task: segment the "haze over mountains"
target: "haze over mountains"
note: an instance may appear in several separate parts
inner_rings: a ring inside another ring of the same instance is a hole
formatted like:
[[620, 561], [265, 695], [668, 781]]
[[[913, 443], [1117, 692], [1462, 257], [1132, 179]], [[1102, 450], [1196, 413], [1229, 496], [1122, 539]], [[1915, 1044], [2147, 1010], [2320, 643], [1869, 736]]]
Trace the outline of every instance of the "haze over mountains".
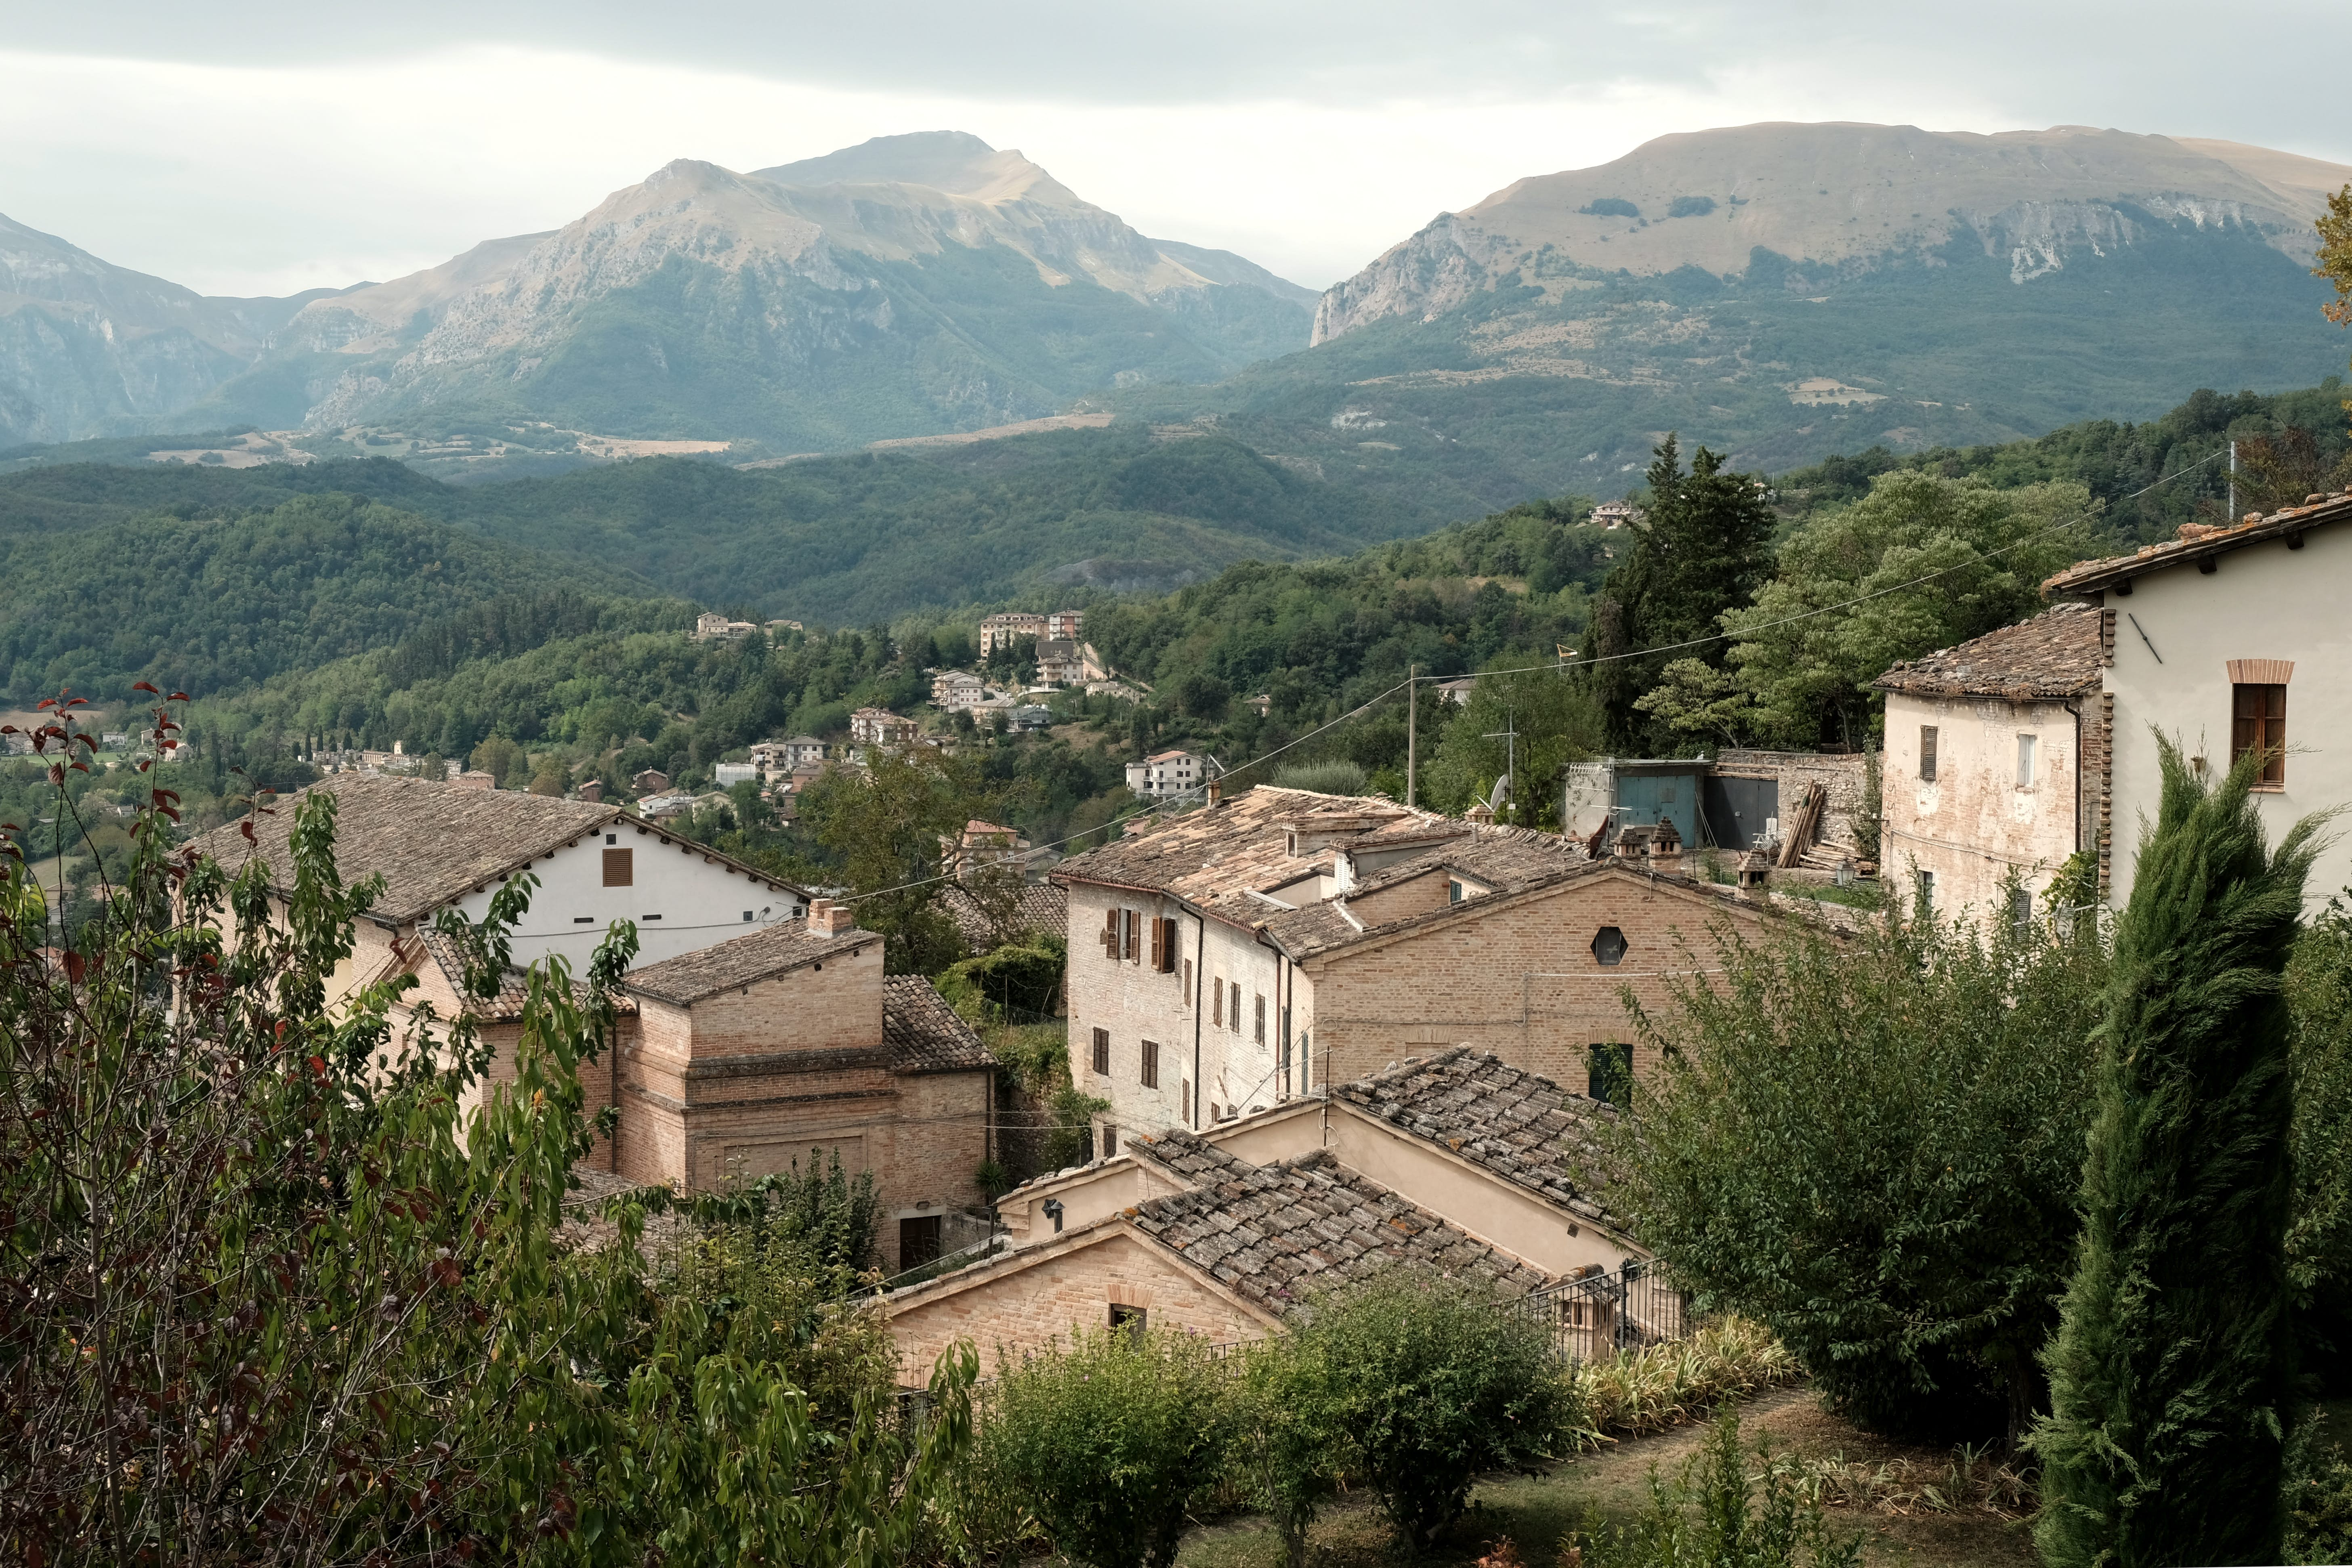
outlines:
[[2073, 127], [1985, 136], [1856, 124], [1763, 124], [1664, 137], [1601, 167], [1529, 177], [1425, 226], [1318, 299], [1234, 255], [1146, 237], [1022, 156], [956, 132], [888, 137], [800, 163], [743, 172], [680, 160], [555, 232], [494, 240], [411, 278], [283, 300], [208, 300], [14, 226], [0, 230], [0, 441], [250, 426], [298, 434], [247, 456], [383, 452], [482, 477], [661, 450], [651, 442], [694, 443], [739, 464], [1081, 413], [1171, 437], [1213, 430], [1290, 474], [1394, 499], [1411, 516], [1465, 516], [1536, 494], [1619, 494], [1667, 428], [1770, 470], [1843, 449], [2002, 441], [2084, 417], [2151, 416], [2198, 386], [2307, 386], [2343, 363], [2343, 341], [2321, 318], [2309, 221], [2352, 169], [2258, 148]]

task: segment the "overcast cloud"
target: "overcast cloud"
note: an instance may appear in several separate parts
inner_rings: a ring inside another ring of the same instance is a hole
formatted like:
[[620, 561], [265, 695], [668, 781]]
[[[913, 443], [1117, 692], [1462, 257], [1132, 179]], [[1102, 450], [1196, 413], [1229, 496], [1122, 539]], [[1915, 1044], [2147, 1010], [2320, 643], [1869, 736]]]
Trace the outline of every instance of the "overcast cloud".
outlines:
[[434, 0], [369, 8], [304, 4], [19, 3], [0, 32], [0, 212], [115, 261], [215, 293], [278, 293], [399, 275], [494, 236], [555, 227], [677, 156], [756, 168], [903, 131], [956, 128], [1024, 152], [1076, 191], [1150, 234], [1233, 248], [1307, 285], [1327, 286], [1425, 222], [1524, 175], [1604, 162], [1660, 133], [1766, 120], [1861, 120], [1987, 132], [2070, 122], [2239, 140], [2352, 163], [2352, 120], [2341, 78], [2352, 44], [2352, 5], [2283, 4], [2228, 14], [2180, 4], [1891, 6], [1843, 3], [1629, 7], [1508, 2], [1313, 5], [1197, 0], [1186, 6], [1053, 4], [530, 4]]

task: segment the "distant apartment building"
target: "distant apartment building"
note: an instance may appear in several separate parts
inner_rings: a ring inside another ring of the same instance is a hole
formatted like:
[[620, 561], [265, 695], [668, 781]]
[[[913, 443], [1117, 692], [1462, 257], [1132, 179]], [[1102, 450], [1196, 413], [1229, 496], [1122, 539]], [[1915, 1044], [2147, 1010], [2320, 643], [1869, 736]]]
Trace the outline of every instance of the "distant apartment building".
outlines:
[[931, 702], [943, 711], [967, 710], [982, 704], [987, 699], [987, 686], [980, 676], [958, 670], [943, 670], [934, 673], [931, 689]]
[[697, 641], [724, 640], [751, 635], [761, 629], [758, 624], [746, 621], [736, 621], [719, 614], [705, 612], [698, 616], [691, 638]]
[[851, 717], [850, 731], [852, 743], [862, 746], [891, 747], [911, 743], [919, 732], [915, 721], [882, 709], [869, 707], [857, 710]]
[[727, 789], [739, 783], [758, 783], [761, 781], [761, 770], [755, 762], [720, 763], [714, 765], [713, 777], [715, 784], [721, 789]]
[[992, 615], [983, 618], [981, 624], [979, 647], [981, 658], [986, 658], [999, 648], [1009, 647], [1019, 639], [1043, 640], [1046, 634], [1046, 616], [1035, 614], [1007, 612]]
[[1108, 679], [1110, 673], [1092, 646], [1070, 640], [1049, 639], [1039, 643], [1036, 655], [1040, 685], [1054, 687], [1077, 686]]
[[1084, 612], [1067, 610], [1049, 613], [1046, 616], [1044, 636], [1046, 639], [1076, 640], [1081, 637], [1084, 621]]
[[750, 748], [752, 761], [761, 771], [763, 776], [772, 780], [806, 766], [812, 766], [825, 761], [827, 745], [820, 737], [801, 735], [783, 740], [756, 742]]
[[1199, 792], [1223, 771], [1213, 757], [1173, 748], [1126, 765], [1126, 784], [1132, 794], [1146, 798], [1164, 798]]

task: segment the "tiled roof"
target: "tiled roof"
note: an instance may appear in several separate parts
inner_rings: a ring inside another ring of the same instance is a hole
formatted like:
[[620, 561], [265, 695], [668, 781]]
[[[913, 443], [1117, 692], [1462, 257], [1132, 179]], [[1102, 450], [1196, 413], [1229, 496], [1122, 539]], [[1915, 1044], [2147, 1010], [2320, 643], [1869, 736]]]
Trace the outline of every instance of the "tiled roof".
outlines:
[[2002, 628], [1916, 660], [1897, 664], [1873, 683], [1878, 689], [1936, 697], [1990, 697], [2021, 700], [2081, 696], [2098, 689], [2103, 659], [2099, 614], [2086, 604], [2070, 603], [2056, 606], [2025, 622]]
[[273, 887], [290, 889], [295, 872], [289, 845], [299, 803], [311, 795], [332, 795], [338, 802], [335, 860], [347, 884], [374, 871], [383, 874], [386, 886], [373, 912], [396, 923], [415, 920], [621, 817], [616, 807], [505, 791], [490, 791], [390, 775], [338, 774], [288, 797], [253, 819], [254, 843], [249, 846], [234, 822], [197, 838], [195, 847], [234, 872], [256, 851], [267, 864]]
[[[1507, 826], [1482, 826], [1475, 832], [1445, 838], [1430, 850], [1362, 879], [1344, 897], [1272, 915], [1263, 922], [1267, 934], [1284, 952], [1296, 960], [1420, 921], [1471, 912], [1482, 898], [1520, 891], [1609, 865], [1589, 859], [1580, 844], [1557, 835]], [[1490, 889], [1479, 899], [1378, 922], [1367, 921], [1350, 902], [1403, 881], [1439, 870], [1460, 874]]]
[[994, 1067], [996, 1061], [971, 1026], [948, 1005], [929, 979], [918, 976], [893, 976], [884, 980], [884, 1037], [890, 1057], [890, 1071], [900, 1073], [978, 1070]]
[[941, 896], [941, 907], [954, 920], [970, 951], [976, 955], [989, 952], [1029, 930], [1058, 937], [1066, 932], [1067, 921], [1067, 894], [1065, 889], [1050, 885], [1024, 883], [1015, 890], [1011, 916], [1001, 930], [979, 900], [961, 885], [950, 885]]
[[829, 937], [811, 933], [806, 920], [780, 921], [737, 938], [632, 971], [625, 982], [628, 990], [677, 1005], [688, 1006], [730, 988], [746, 985], [845, 951], [881, 942], [880, 934], [857, 928]]
[[2142, 548], [2133, 554], [2083, 563], [2053, 574], [2042, 585], [2048, 595], [2094, 593], [2156, 570], [2210, 558], [2261, 542], [2297, 535], [2311, 529], [2352, 519], [2352, 492], [2323, 496], [2318, 501], [2283, 509], [2252, 522], [2241, 521], [2230, 526], [2185, 525], [2183, 537]]
[[1545, 1276], [1336, 1162], [1328, 1151], [1318, 1150], [1295, 1160], [1262, 1166], [1249, 1164], [1187, 1131], [1176, 1131], [1135, 1147], [1139, 1155], [1167, 1164], [1194, 1184], [1192, 1189], [1146, 1201], [1131, 1214], [1135, 1227], [1242, 1297], [1276, 1312], [1289, 1310], [1320, 1290], [1353, 1282], [1397, 1264], [1414, 1264], [1449, 1276], [1488, 1282], [1507, 1294], [1526, 1294], [1548, 1283]]
[[1255, 929], [1282, 910], [1252, 895], [1332, 868], [1333, 853], [1328, 847], [1296, 857], [1289, 852], [1286, 824], [1338, 819], [1362, 821], [1369, 829], [1408, 820], [1442, 822], [1434, 814], [1412, 812], [1382, 798], [1338, 796], [1260, 785], [1223, 803], [1172, 817], [1157, 826], [1064, 861], [1052, 873], [1055, 882], [1086, 881], [1164, 891], [1233, 923]]
[[[255, 842], [248, 846], [235, 822], [199, 837], [193, 846], [234, 873], [255, 852], [266, 862], [274, 889], [289, 890], [295, 875], [289, 844], [299, 802], [313, 794], [331, 794], [337, 799], [336, 862], [346, 884], [370, 873], [382, 873], [386, 886], [372, 913], [394, 924], [414, 921], [619, 819], [642, 826], [614, 806], [505, 791], [490, 791], [390, 775], [338, 774], [280, 800], [253, 821]], [[706, 848], [702, 852], [770, 887], [786, 889], [785, 884]]]
[[1370, 1077], [1335, 1086], [1333, 1096], [1399, 1129], [1439, 1144], [1510, 1182], [1606, 1226], [1621, 1227], [1601, 1203], [1580, 1190], [1573, 1178], [1571, 1156], [1595, 1152], [1594, 1124], [1617, 1114], [1612, 1106], [1568, 1092], [1552, 1081], [1508, 1065], [1495, 1056], [1461, 1046], [1426, 1058], [1407, 1059]]
[[[467, 998], [467, 1011], [483, 1023], [509, 1021], [520, 1016], [528, 994], [527, 972], [510, 965], [503, 972], [498, 994], [491, 999]], [[451, 994], [466, 998], [464, 962], [456, 942], [436, 931], [423, 932], [424, 963], [432, 963], [440, 972]], [[572, 988], [576, 998], [584, 1005], [591, 994], [585, 983], [575, 980]], [[614, 998], [618, 1012], [635, 1013], [635, 1003], [625, 994]]]

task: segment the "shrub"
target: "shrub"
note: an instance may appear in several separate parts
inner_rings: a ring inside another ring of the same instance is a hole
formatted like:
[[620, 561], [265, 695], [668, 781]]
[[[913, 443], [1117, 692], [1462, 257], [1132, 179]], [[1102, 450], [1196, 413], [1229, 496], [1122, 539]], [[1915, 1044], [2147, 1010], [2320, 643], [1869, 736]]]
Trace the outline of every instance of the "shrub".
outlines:
[[1803, 1485], [1789, 1468], [1771, 1464], [1759, 1445], [1760, 1476], [1750, 1478], [1749, 1451], [1741, 1444], [1737, 1407], [1726, 1405], [1704, 1444], [1672, 1484], [1652, 1470], [1648, 1508], [1633, 1524], [1573, 1542], [1563, 1554], [1599, 1568], [1859, 1568], [1862, 1559], [1859, 1538], [1841, 1538], [1831, 1531], [1820, 1504], [1805, 1498]]
[[1551, 1457], [1565, 1448], [1571, 1394], [1557, 1372], [1546, 1330], [1531, 1318], [1496, 1310], [1496, 1300], [1475, 1283], [1396, 1268], [1318, 1306], [1297, 1333], [1304, 1355], [1318, 1358], [1328, 1375], [1346, 1471], [1376, 1492], [1402, 1545], [1414, 1553], [1435, 1543], [1463, 1513], [1477, 1474]]
[[2287, 1237], [2289, 1279], [2296, 1290], [2304, 1364], [2336, 1389], [2352, 1388], [2352, 916], [2338, 897], [2299, 939], [2286, 978], [2293, 1028], [2294, 1213]]
[[1978, 1436], [2021, 1433], [2041, 1396], [2035, 1355], [2055, 1321], [2053, 1302], [2070, 1267], [2090, 1078], [2089, 1036], [2106, 965], [2100, 945], [2001, 921], [1988, 938], [1969, 928], [1872, 921], [1849, 940], [1801, 925], [1759, 942], [1719, 930], [1719, 973], [1676, 984], [1671, 1008], [1634, 1018], [1663, 1063], [1629, 1117], [1604, 1129], [1597, 1179], [1612, 1183], [1612, 1201], [1705, 1306], [1748, 1315], [1785, 1343], [1842, 1412], [1869, 1426]]
[[1287, 1568], [1305, 1568], [1308, 1530], [1317, 1515], [1341, 1487], [1346, 1417], [1333, 1368], [1324, 1354], [1325, 1341], [1285, 1333], [1270, 1337], [1249, 1349], [1245, 1368], [1245, 1458], [1264, 1506], [1275, 1526]]
[[1683, 1340], [1623, 1352], [1612, 1358], [1578, 1363], [1570, 1373], [1573, 1407], [1588, 1429], [1589, 1442], [1620, 1435], [1635, 1436], [1662, 1430], [1720, 1405], [1724, 1400], [1798, 1380], [1804, 1373], [1796, 1357], [1759, 1323], [1734, 1315], [1701, 1325]]
[[1188, 1507], [1195, 1493], [1217, 1479], [1232, 1438], [1234, 1402], [1228, 1378], [1199, 1338], [1183, 1332], [1121, 1328], [1081, 1331], [1067, 1348], [1057, 1343], [1025, 1359], [1004, 1374], [988, 1415], [989, 1445], [998, 1474], [1028, 1495], [1060, 1552], [1097, 1568], [1169, 1568]]
[[1328, 795], [1353, 796], [1365, 793], [1368, 774], [1362, 765], [1347, 759], [1288, 764], [1276, 770], [1271, 782], [1276, 787], [1308, 791]]

